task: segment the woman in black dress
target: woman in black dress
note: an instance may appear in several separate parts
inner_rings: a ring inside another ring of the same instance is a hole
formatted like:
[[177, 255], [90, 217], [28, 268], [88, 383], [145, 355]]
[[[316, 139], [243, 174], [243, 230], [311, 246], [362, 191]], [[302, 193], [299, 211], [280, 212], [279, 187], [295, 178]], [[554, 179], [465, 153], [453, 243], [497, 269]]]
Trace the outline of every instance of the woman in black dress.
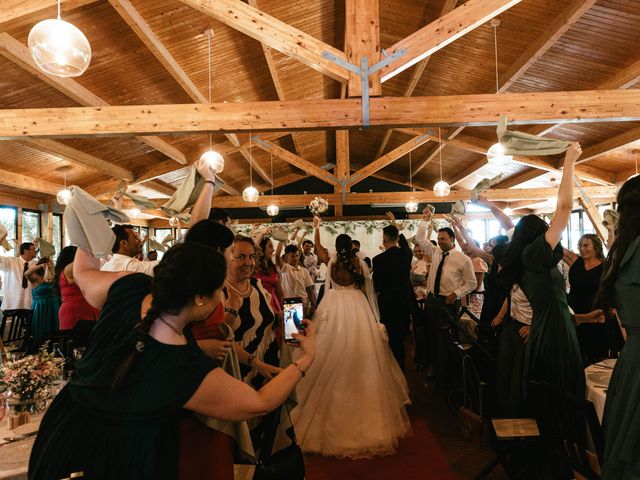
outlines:
[[198, 348], [187, 325], [208, 318], [221, 299], [226, 264], [222, 255], [203, 245], [185, 242], [172, 248], [155, 269], [154, 279], [143, 274], [126, 272], [100, 272], [98, 260], [78, 248], [74, 264], [74, 277], [89, 302], [102, 310], [85, 355], [78, 364], [71, 381], [54, 400], [44, 417], [30, 458], [29, 478], [46, 480], [69, 477], [73, 472], [83, 472], [85, 477], [95, 479], [177, 479], [178, 443], [178, 426], [185, 409], [222, 419], [237, 421], [261, 415], [277, 407], [287, 398], [314, 358], [313, 330], [300, 338], [303, 356], [258, 392], [217, 368], [218, 363]]

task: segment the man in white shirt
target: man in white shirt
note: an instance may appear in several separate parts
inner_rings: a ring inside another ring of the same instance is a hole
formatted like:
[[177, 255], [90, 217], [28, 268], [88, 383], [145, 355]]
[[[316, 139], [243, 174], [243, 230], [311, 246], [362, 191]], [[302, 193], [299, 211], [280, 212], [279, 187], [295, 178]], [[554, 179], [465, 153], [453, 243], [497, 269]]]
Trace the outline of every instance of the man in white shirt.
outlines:
[[115, 225], [112, 229], [116, 237], [112, 251], [114, 256], [101, 267], [101, 270], [114, 272], [125, 271], [138, 272], [153, 276], [153, 270], [159, 261], [141, 261], [134, 257], [142, 252], [143, 243], [139, 235], [134, 230], [132, 225]]
[[301, 260], [304, 267], [308, 270], [313, 282], [315, 282], [317, 277], [320, 272], [320, 268], [319, 267], [320, 263], [316, 254], [312, 252], [314, 245], [311, 240], [304, 240], [302, 244], [302, 253]]
[[461, 306], [461, 298], [476, 289], [477, 283], [471, 259], [461, 251], [455, 250], [455, 234], [451, 228], [447, 227], [439, 229], [437, 239], [438, 246], [434, 247], [426, 236], [429, 218], [420, 223], [416, 235], [416, 240], [423, 249], [426, 255], [431, 255], [432, 261], [427, 280], [427, 315], [429, 334], [428, 360], [431, 367], [435, 365], [440, 381], [446, 379], [446, 370], [449, 347], [448, 329], [450, 321], [457, 319]]
[[4, 274], [4, 296], [2, 304], [3, 310], [23, 309], [32, 310], [32, 301], [31, 286], [24, 274], [34, 263], [36, 255], [36, 248], [33, 243], [27, 242], [21, 244], [19, 249], [20, 253], [20, 257], [0, 257], [0, 269]]

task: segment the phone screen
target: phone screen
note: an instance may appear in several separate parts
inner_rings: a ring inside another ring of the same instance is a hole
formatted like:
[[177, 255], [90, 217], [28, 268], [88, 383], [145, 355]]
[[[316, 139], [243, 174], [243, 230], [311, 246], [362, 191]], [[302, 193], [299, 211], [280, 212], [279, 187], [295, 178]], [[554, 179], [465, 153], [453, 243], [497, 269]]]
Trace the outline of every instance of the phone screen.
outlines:
[[294, 343], [298, 343], [293, 336], [294, 333], [298, 333], [304, 329], [303, 318], [304, 320], [303, 303], [301, 298], [297, 297], [295, 298], [288, 298], [284, 299], [284, 338], [286, 342]]

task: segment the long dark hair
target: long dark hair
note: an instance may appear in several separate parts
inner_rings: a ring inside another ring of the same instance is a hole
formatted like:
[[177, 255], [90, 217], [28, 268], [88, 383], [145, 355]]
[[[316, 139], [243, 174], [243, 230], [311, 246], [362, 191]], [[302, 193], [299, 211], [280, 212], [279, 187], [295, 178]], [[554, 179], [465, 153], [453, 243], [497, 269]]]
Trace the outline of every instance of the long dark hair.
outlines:
[[53, 287], [56, 294], [60, 294], [59, 280], [61, 275], [66, 267], [68, 265], [74, 261], [75, 255], [77, 250], [77, 246], [65, 246], [61, 251], [57, 259], [54, 271]]
[[515, 227], [513, 237], [502, 259], [502, 269], [498, 275], [498, 280], [502, 287], [508, 290], [516, 283], [519, 282], [522, 274], [522, 254], [526, 246], [530, 244], [535, 240], [546, 232], [548, 228], [548, 224], [538, 216], [532, 214], [522, 217]]
[[337, 256], [337, 265], [342, 266], [350, 273], [358, 289], [364, 285], [364, 275], [361, 268], [360, 263], [352, 246], [352, 240], [350, 236], [346, 234], [341, 234], [336, 237], [335, 245]]
[[636, 176], [626, 181], [617, 194], [617, 209], [619, 216], [615, 236], [615, 240], [611, 246], [605, 262], [599, 290], [596, 296], [596, 304], [606, 309], [615, 306], [615, 283], [618, 277], [621, 262], [630, 246], [640, 234], [640, 176]]
[[256, 273], [265, 275], [269, 275], [271, 272], [276, 271], [276, 267], [271, 258], [265, 255], [266, 247], [267, 243], [271, 241], [270, 237], [264, 236], [260, 242], [256, 252], [258, 258], [256, 266]]
[[142, 353], [153, 322], [163, 313], [178, 314], [182, 309], [190, 304], [196, 295], [210, 296], [223, 285], [226, 272], [226, 262], [222, 254], [198, 242], [187, 242], [176, 245], [166, 252], [161, 261], [154, 269], [154, 276], [152, 284], [152, 303], [145, 316], [136, 327], [136, 343], [131, 352], [119, 366], [114, 378], [113, 387], [116, 388], [122, 385], [137, 356]]

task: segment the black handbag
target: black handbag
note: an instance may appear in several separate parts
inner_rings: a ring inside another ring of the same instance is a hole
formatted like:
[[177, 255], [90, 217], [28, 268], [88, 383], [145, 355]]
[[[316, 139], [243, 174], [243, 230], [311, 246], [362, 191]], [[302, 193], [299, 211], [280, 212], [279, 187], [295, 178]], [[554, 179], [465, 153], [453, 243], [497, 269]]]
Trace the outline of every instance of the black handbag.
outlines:
[[305, 474], [305, 466], [302, 452], [297, 442], [294, 431], [292, 427], [287, 430], [287, 435], [292, 441], [291, 445], [273, 454], [271, 453], [280, 421], [282, 406], [277, 409], [266, 416], [264, 420], [265, 426], [257, 461], [253, 480], [304, 480]]

